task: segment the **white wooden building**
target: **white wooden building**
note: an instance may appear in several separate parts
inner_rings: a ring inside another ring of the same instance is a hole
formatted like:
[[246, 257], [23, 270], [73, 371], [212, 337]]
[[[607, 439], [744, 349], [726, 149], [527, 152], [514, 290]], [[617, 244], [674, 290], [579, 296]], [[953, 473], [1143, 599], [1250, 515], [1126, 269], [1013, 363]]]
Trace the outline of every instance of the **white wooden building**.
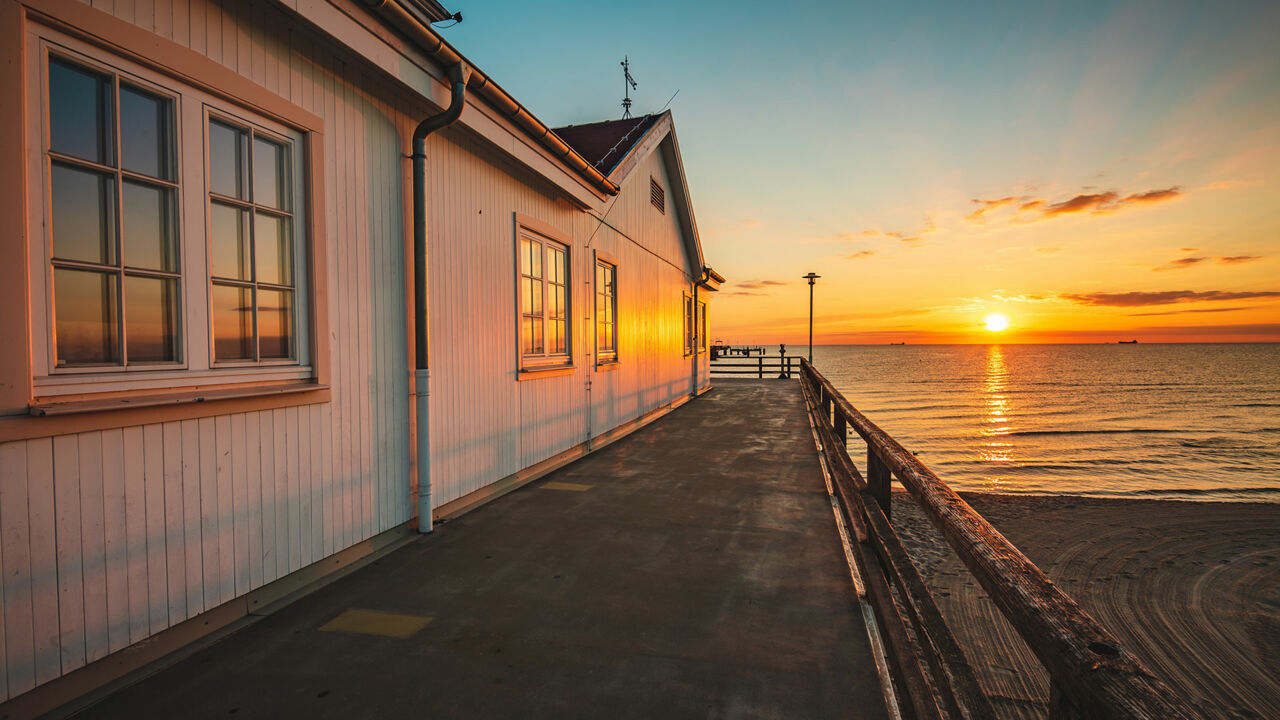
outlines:
[[[49, 708], [269, 604], [443, 516], [463, 512], [639, 426], [709, 388], [704, 304], [721, 279], [704, 262], [670, 113], [551, 131], [430, 29], [444, 9], [428, 0], [0, 0], [0, 215], [0, 698], [11, 708]], [[414, 128], [452, 105], [461, 117], [425, 137], [423, 253], [415, 252]], [[425, 296], [426, 358], [418, 350], [418, 287]]]

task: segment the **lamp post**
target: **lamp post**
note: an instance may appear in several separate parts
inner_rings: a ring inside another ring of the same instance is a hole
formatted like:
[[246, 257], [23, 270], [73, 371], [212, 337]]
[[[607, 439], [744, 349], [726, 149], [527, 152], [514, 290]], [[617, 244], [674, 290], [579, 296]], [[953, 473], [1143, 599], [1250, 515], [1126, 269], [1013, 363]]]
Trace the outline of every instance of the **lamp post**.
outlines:
[[816, 279], [822, 277], [812, 272], [810, 272], [802, 278], [807, 279], [810, 288], [809, 317], [809, 361], [812, 365], [813, 357], [813, 288]]

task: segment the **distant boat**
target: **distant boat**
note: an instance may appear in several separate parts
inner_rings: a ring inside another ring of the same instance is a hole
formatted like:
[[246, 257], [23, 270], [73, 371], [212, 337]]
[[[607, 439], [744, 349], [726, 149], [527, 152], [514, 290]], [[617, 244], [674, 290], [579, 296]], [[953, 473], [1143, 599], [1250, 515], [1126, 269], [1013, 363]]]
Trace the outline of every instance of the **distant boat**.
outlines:
[[891, 342], [890, 345], [905, 345], [905, 342]]
[[1136, 344], [1139, 342], [1135, 339], [1133, 340], [1126, 340], [1118, 341], [1119, 344]]

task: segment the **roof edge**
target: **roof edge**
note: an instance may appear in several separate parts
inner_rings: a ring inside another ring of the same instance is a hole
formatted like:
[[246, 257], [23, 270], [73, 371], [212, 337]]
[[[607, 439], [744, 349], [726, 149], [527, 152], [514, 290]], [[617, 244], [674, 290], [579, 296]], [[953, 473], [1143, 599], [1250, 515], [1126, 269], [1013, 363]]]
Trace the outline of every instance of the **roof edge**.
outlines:
[[500, 115], [515, 125], [551, 155], [588, 182], [590, 186], [607, 195], [617, 195], [620, 187], [595, 168], [563, 141], [544, 123], [448, 43], [404, 4], [414, 0], [361, 0], [361, 4], [370, 12], [412, 40], [427, 56], [446, 67], [462, 63], [471, 71], [467, 87]]

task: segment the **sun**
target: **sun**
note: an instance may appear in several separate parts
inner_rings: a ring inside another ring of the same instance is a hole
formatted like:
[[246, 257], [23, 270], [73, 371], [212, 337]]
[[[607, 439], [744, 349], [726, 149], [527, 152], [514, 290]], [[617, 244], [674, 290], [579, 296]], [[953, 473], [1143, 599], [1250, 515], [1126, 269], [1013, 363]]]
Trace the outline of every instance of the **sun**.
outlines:
[[1006, 330], [1010, 324], [1008, 317], [1001, 313], [992, 313], [985, 316], [984, 320], [986, 330], [993, 332], [1000, 332]]

